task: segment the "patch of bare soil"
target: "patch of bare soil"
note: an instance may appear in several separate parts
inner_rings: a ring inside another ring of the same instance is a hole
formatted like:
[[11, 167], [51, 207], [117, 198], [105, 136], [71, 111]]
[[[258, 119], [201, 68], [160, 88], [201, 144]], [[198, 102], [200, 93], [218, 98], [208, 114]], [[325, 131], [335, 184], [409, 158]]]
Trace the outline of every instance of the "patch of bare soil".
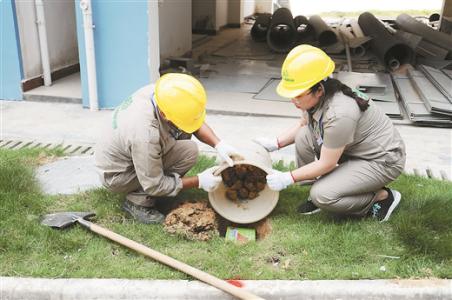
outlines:
[[181, 204], [167, 215], [164, 224], [164, 228], [168, 233], [180, 235], [190, 240], [198, 240], [205, 241], [211, 239], [214, 235], [218, 235], [218, 226], [216, 218], [216, 214], [212, 208], [208, 207], [207, 202], [197, 202], [195, 203], [185, 202]]

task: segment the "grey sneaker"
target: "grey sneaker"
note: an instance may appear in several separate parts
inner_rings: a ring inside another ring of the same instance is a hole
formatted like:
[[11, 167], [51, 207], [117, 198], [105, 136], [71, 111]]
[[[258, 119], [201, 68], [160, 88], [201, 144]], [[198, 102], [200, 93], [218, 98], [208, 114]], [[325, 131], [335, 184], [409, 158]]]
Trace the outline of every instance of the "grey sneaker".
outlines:
[[128, 214], [139, 222], [141, 223], [148, 224], [152, 224], [161, 223], [164, 221], [165, 217], [163, 214], [156, 210], [151, 208], [147, 207], [140, 206], [133, 203], [131, 201], [125, 200], [122, 207], [124, 211], [128, 213]]
[[393, 211], [397, 207], [401, 200], [401, 196], [400, 192], [385, 187], [384, 189], [388, 192], [388, 197], [384, 200], [374, 203], [370, 210], [369, 209], [368, 215], [372, 217], [377, 219], [378, 221], [383, 222], [388, 221]]
[[311, 198], [308, 198], [308, 200], [300, 205], [297, 209], [298, 213], [305, 215], [309, 215], [319, 213], [321, 210], [312, 202]]

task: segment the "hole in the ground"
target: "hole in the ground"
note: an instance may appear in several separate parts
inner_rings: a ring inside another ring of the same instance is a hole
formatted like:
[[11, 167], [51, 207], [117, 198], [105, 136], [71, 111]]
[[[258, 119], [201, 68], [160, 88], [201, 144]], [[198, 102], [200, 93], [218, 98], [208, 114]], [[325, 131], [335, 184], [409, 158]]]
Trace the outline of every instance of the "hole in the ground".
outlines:
[[193, 202], [187, 201], [180, 202], [167, 199], [157, 199], [155, 208], [162, 213], [167, 214], [164, 223], [164, 227], [167, 232], [180, 235], [191, 240], [209, 240], [217, 230], [221, 237], [225, 237], [226, 233], [228, 227], [235, 228], [243, 228], [255, 230], [256, 236], [256, 240], [262, 240], [271, 234], [272, 230], [270, 219], [266, 218], [258, 222], [247, 224], [240, 224], [229, 221], [217, 214], [210, 206], [207, 201], [197, 201]]
[[227, 220], [220, 216], [218, 216], [218, 229], [220, 237], [226, 237], [226, 232], [228, 227], [237, 228], [243, 228], [254, 229], [256, 232], [256, 240], [262, 240], [271, 234], [272, 230], [271, 222], [269, 218], [266, 218], [257, 222], [248, 224], [240, 224], [234, 223], [228, 220]]

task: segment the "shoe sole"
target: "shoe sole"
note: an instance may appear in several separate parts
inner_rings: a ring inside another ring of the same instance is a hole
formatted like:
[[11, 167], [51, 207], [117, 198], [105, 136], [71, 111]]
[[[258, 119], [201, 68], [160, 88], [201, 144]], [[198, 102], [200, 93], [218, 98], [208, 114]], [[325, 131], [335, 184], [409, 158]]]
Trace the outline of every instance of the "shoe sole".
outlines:
[[317, 208], [317, 209], [310, 212], [301, 213], [301, 212], [298, 214], [305, 215], [311, 215], [319, 213], [321, 210], [322, 209]]
[[384, 219], [379, 222], [384, 222], [388, 221], [392, 213], [399, 204], [401, 199], [401, 193], [395, 190], [389, 190], [392, 192], [394, 199], [394, 200], [387, 213]]

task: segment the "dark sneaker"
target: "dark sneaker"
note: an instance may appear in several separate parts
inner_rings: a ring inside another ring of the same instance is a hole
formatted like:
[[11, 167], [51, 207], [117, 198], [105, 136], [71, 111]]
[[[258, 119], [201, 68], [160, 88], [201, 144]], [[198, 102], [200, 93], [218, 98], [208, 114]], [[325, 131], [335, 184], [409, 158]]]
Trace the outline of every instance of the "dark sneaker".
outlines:
[[308, 198], [308, 200], [300, 205], [297, 209], [298, 213], [305, 215], [309, 215], [319, 213], [321, 210], [312, 202], [311, 198]]
[[165, 218], [163, 214], [156, 210], [148, 207], [145, 207], [137, 205], [127, 200], [125, 200], [123, 204], [123, 210], [125, 211], [131, 216], [139, 222], [141, 223], [148, 224], [162, 223], [163, 222]]
[[371, 217], [376, 218], [378, 221], [383, 222], [388, 221], [391, 215], [394, 210], [399, 204], [401, 199], [401, 195], [398, 191], [387, 188], [383, 188], [388, 192], [388, 197], [384, 200], [374, 203], [368, 213]]

